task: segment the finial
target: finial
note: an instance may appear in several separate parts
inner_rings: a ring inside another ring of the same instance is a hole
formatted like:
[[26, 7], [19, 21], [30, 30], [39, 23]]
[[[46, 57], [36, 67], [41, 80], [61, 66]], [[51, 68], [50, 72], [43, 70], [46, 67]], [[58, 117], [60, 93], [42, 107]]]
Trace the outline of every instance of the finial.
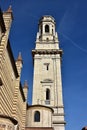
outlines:
[[28, 88], [28, 84], [26, 79], [24, 83], [24, 88]]
[[17, 59], [17, 61], [19, 61], [23, 62], [21, 54], [21, 53], [20, 51]]
[[11, 4], [6, 12], [12, 12], [12, 7]]

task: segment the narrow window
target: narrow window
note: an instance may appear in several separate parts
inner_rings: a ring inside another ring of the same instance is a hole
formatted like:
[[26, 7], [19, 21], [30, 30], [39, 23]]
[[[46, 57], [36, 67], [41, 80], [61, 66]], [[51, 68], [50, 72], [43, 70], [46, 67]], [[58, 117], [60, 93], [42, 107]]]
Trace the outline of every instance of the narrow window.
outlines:
[[41, 35], [42, 33], [42, 25], [41, 27]]
[[46, 89], [46, 100], [50, 100], [50, 90], [48, 89]]
[[40, 122], [40, 112], [38, 111], [36, 111], [34, 115], [34, 122]]
[[46, 67], [47, 70], [49, 70], [49, 64], [47, 64]]
[[52, 30], [52, 35], [53, 33], [53, 28]]
[[45, 32], [49, 33], [49, 25], [45, 25]]
[[48, 72], [49, 69], [49, 63], [44, 63], [45, 67]]

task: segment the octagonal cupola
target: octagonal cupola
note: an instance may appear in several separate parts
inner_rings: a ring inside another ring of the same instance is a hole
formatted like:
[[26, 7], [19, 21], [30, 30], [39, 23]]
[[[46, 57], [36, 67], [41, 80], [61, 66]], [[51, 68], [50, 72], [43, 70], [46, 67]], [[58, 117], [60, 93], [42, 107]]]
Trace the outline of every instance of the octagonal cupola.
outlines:
[[[51, 46], [51, 44], [56, 44], [57, 42], [57, 48], [58, 46], [58, 38], [57, 33], [55, 27], [56, 23], [55, 25], [55, 20], [52, 16], [46, 15], [42, 17], [41, 18], [39, 21], [39, 28], [38, 26], [39, 30], [37, 33], [36, 42], [36, 49], [38, 49], [37, 47], [38, 45], [37, 46], [38, 42], [40, 44], [46, 44], [45, 49], [46, 49], [48, 42]], [[50, 49], [57, 49], [53, 47], [53, 48]], [[43, 45], [42, 48], [39, 49], [44, 49], [43, 48]]]
[[44, 16], [40, 19], [39, 24], [39, 32], [41, 37], [43, 34], [43, 37], [44, 35], [43, 40], [45, 40], [49, 37], [47, 36], [51, 36], [55, 35], [55, 21], [53, 17], [51, 16]]

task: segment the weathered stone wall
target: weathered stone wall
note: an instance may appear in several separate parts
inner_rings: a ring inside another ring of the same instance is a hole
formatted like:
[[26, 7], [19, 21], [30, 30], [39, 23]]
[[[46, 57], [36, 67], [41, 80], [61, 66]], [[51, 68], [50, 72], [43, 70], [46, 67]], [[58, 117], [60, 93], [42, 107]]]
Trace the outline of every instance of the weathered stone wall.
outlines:
[[[53, 111], [48, 107], [43, 106], [39, 105], [34, 105], [36, 106], [32, 106], [28, 108], [27, 112], [26, 123], [26, 127], [51, 127], [52, 126], [51, 122], [52, 124], [52, 113]], [[35, 113], [37, 110], [40, 114], [40, 121], [39, 122], [35, 121], [34, 117], [35, 119]]]
[[[20, 83], [20, 76], [22, 76], [18, 74], [18, 71], [13, 56], [10, 45], [9, 39], [8, 39], [11, 26], [12, 18], [12, 12], [11, 8], [4, 12], [3, 16], [4, 24], [5, 22], [6, 31], [4, 35], [1, 40], [0, 47], [0, 115], [4, 116], [17, 120], [18, 123], [16, 124], [19, 128], [19, 130], [24, 130], [25, 128], [26, 109], [26, 103], [24, 93], [22, 89], [22, 87]], [[7, 128], [7, 123], [8, 125], [6, 118], [0, 118], [0, 129], [4, 129], [4, 125], [6, 126], [7, 130], [10, 130], [10, 128]], [[11, 130], [13, 130], [14, 124], [11, 124]], [[9, 123], [11, 122], [9, 121], [8, 121]]]

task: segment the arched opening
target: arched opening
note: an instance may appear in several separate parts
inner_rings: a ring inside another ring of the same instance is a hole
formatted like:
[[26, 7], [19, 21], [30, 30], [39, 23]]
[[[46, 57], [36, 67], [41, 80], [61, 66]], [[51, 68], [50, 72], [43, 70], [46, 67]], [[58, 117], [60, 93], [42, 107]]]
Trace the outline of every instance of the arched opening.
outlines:
[[52, 30], [52, 35], [53, 33], [53, 28]]
[[41, 29], [41, 35], [42, 33], [42, 25], [40, 29]]
[[48, 33], [49, 33], [49, 25], [45, 25], [45, 32]]
[[34, 118], [34, 122], [40, 122], [40, 112], [39, 111], [35, 111]]
[[50, 90], [48, 89], [46, 89], [46, 100], [50, 100]]

